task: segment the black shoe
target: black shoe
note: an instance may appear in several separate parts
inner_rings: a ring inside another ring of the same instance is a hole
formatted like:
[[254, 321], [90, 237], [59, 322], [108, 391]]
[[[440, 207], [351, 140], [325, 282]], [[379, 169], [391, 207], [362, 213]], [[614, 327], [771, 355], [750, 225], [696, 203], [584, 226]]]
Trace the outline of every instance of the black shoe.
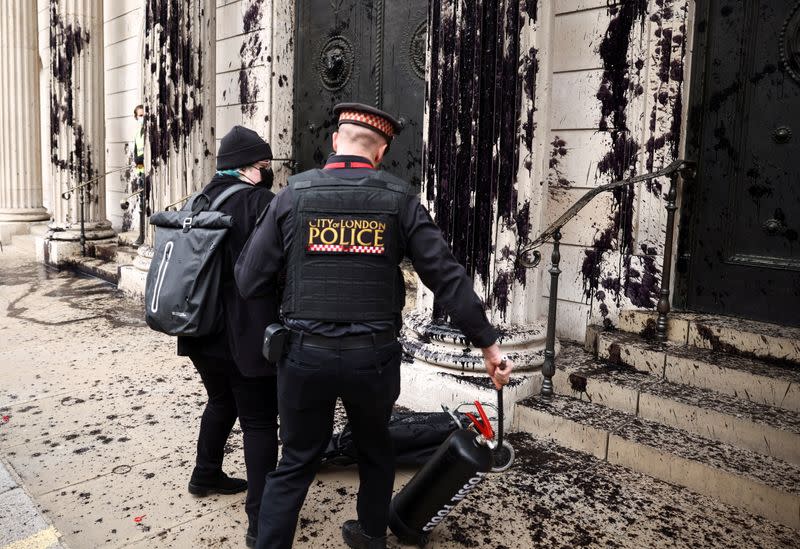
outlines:
[[372, 537], [366, 534], [360, 524], [357, 520], [347, 520], [342, 527], [342, 535], [345, 542], [350, 548], [357, 549], [386, 549], [386, 536], [376, 537]]
[[189, 493], [196, 496], [203, 497], [214, 493], [228, 495], [240, 493], [247, 490], [247, 484], [246, 480], [228, 477], [224, 472], [220, 472], [217, 477], [211, 480], [197, 480], [193, 476], [189, 483], [188, 488]]

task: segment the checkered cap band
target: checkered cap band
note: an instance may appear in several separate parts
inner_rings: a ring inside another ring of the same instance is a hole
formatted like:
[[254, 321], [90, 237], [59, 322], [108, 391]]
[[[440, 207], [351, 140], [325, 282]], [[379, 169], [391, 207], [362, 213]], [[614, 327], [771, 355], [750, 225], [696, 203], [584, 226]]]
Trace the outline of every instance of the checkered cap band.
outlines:
[[338, 252], [343, 253], [351, 253], [370, 254], [381, 255], [385, 253], [385, 247], [365, 246], [333, 245], [307, 245], [307, 251], [314, 252], [323, 252], [334, 253]]
[[392, 123], [388, 120], [380, 116], [368, 113], [357, 111], [342, 111], [339, 116], [339, 123], [348, 122], [357, 122], [371, 126], [383, 134], [390, 138], [394, 138], [394, 132]]

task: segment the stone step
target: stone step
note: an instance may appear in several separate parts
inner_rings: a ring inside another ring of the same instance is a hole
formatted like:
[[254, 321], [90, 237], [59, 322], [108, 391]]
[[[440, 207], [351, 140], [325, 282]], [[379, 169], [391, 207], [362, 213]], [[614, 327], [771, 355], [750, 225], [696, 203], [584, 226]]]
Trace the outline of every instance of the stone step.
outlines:
[[[553, 384], [559, 394], [578, 397], [634, 415], [716, 440], [725, 442], [800, 465], [800, 413], [743, 400], [731, 395], [660, 379], [645, 372], [606, 363], [595, 363], [565, 346], [557, 362], [563, 370], [556, 373]], [[570, 354], [577, 355], [571, 361]]]
[[104, 244], [90, 245], [88, 246], [90, 255], [97, 259], [108, 262], [114, 262], [116, 259], [117, 251], [119, 247], [117, 243], [102, 243]]
[[106, 281], [116, 285], [119, 280], [119, 266], [114, 261], [105, 261], [100, 259], [89, 257], [79, 257], [70, 260], [67, 265], [80, 272]]
[[800, 413], [800, 369], [790, 364], [769, 362], [762, 360], [731, 355], [708, 349], [703, 349], [677, 344], [662, 345], [646, 341], [632, 334], [615, 332], [598, 334], [597, 356], [614, 364], [622, 364], [671, 382], [710, 390], [746, 401], [776, 407]]
[[553, 440], [566, 447], [584, 452], [613, 464], [620, 465], [738, 507], [796, 529], [800, 529], [800, 467], [785, 461], [704, 437], [595, 403], [557, 395], [550, 401], [532, 397], [517, 403], [514, 418], [514, 430], [527, 433], [539, 438]]
[[[786, 362], [800, 365], [800, 327], [783, 326], [738, 318], [695, 313], [676, 312], [669, 315], [667, 335], [670, 341], [740, 356]], [[655, 333], [655, 322], [658, 315], [654, 310], [624, 310], [620, 316], [618, 328], [623, 331], [642, 335], [651, 339]]]
[[125, 246], [133, 248], [134, 252], [138, 247], [135, 243], [139, 236], [139, 231], [130, 231], [128, 232], [122, 232], [117, 235], [120, 246]]

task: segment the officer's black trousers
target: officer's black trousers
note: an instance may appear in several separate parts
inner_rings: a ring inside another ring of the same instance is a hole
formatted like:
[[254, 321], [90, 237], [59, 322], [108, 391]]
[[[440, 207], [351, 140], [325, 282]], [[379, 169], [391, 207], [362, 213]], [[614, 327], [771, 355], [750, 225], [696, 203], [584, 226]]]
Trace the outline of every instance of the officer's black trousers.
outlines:
[[337, 396], [342, 399], [352, 431], [354, 442], [358, 452], [360, 485], [357, 503], [358, 517], [367, 533], [374, 536], [384, 536], [388, 523], [388, 510], [393, 488], [395, 468], [388, 423], [394, 403], [400, 392], [400, 373], [401, 347], [397, 341], [377, 347], [334, 350], [318, 348], [293, 341], [278, 369], [280, 432], [283, 447], [281, 459], [277, 469], [268, 475], [259, 517], [258, 549], [286, 549], [292, 546], [299, 513], [310, 485], [318, 469], [321, 457], [332, 436], [334, 412]]
[[275, 469], [278, 449], [277, 424], [276, 380], [274, 376], [247, 378], [242, 376], [234, 362], [202, 356], [190, 356], [191, 360], [200, 374], [208, 396], [208, 401], [202, 416], [198, 439], [196, 465], [192, 476], [194, 481], [213, 480], [222, 469], [225, 445], [238, 415], [243, 434], [244, 455], [247, 472], [248, 488], [245, 507], [248, 518], [256, 523], [266, 475]]

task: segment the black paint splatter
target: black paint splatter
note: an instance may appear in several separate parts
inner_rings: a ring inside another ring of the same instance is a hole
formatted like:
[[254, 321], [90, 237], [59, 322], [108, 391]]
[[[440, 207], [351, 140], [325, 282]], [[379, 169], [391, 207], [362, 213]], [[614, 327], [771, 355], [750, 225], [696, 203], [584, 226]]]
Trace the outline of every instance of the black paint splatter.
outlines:
[[[78, 22], [65, 20], [59, 10], [58, 0], [50, 0], [49, 12], [50, 16], [49, 38], [51, 74], [49, 95], [50, 109], [50, 162], [56, 169], [69, 174], [72, 182], [88, 181], [99, 175], [92, 159], [95, 152], [85, 138], [84, 128], [76, 116], [76, 71], [78, 67], [78, 61], [85, 53], [91, 39], [89, 32], [82, 28]], [[95, 201], [98, 197], [88, 196], [88, 201]], [[72, 212], [66, 214], [69, 223]], [[86, 192], [92, 192], [90, 187]]]
[[[651, 135], [644, 145], [646, 169], [652, 172], [657, 153], [666, 147], [673, 158], [677, 157], [681, 130], [683, 69], [685, 54], [685, 24], [676, 29], [664, 27], [663, 22], [673, 20], [680, 13], [685, 21], [686, 5], [679, 10], [673, 8], [673, 0], [655, 0], [656, 11], [646, 18], [647, 2], [643, 0], [626, 0], [608, 8], [613, 17], [600, 48], [604, 69], [603, 80], [597, 95], [601, 105], [600, 129], [609, 133], [611, 148], [598, 164], [598, 171], [613, 180], [621, 180], [636, 174], [637, 154], [641, 147], [628, 128], [627, 108], [630, 96], [639, 96], [645, 91], [637, 82], [641, 77], [645, 62], [640, 59], [630, 63], [631, 38], [637, 24], [644, 25], [647, 18], [651, 21], [657, 39], [653, 61], [662, 88], [654, 91], [649, 128]], [[656, 305], [660, 287], [660, 272], [656, 265], [657, 249], [641, 245], [639, 259], [641, 270], [632, 266], [634, 249], [633, 214], [635, 195], [633, 188], [624, 187], [613, 192], [614, 208], [608, 227], [598, 235], [592, 247], [586, 251], [582, 268], [585, 297], [597, 299], [600, 304], [598, 308], [606, 327], [612, 327], [607, 299], [613, 299], [618, 306], [623, 294], [634, 306], [651, 308]], [[605, 253], [618, 248], [621, 254], [622, 277], [602, 275]], [[656, 135], [658, 106], [671, 106], [670, 129], [662, 135]], [[660, 198], [663, 191], [662, 182], [655, 180], [644, 184], [648, 191]]]
[[197, 48], [193, 38], [200, 30], [193, 27], [204, 19], [204, 8], [198, 8], [196, 0], [187, 1], [175, 0], [145, 0], [145, 67], [149, 67], [153, 86], [152, 94], [145, 98], [147, 142], [150, 148], [152, 164], [156, 166], [167, 161], [172, 149], [178, 149], [187, 143], [189, 138], [202, 122], [205, 115], [201, 99], [204, 92], [204, 65], [207, 59], [202, 48]]
[[242, 113], [252, 117], [255, 113], [260, 89], [252, 74], [252, 69], [261, 56], [263, 48], [260, 30], [263, 16], [263, 0], [253, 0], [243, 16], [243, 29], [247, 37], [240, 49], [241, 64], [238, 77], [241, 108]]
[[[634, 30], [637, 24], [644, 28], [648, 0], [624, 0], [608, 8], [612, 18], [599, 48], [599, 53], [603, 63], [603, 77], [596, 96], [601, 106], [600, 131], [608, 131], [612, 145], [611, 149], [598, 164], [598, 173], [620, 181], [634, 172], [639, 143], [630, 134], [626, 109], [629, 103], [629, 93], [633, 90], [636, 94], [636, 87], [632, 85], [632, 71], [640, 71], [644, 64], [629, 62], [629, 51]], [[584, 293], [587, 298], [595, 297], [601, 302], [599, 307], [605, 323], [610, 323], [607, 306], [604, 302], [606, 292], [597, 292], [601, 284], [602, 268], [604, 255], [618, 245], [622, 254], [631, 249], [633, 241], [632, 223], [634, 200], [633, 189], [624, 187], [613, 191], [615, 207], [608, 227], [597, 236], [592, 247], [586, 250], [581, 270], [584, 284]], [[613, 292], [615, 299], [619, 299], [619, 279], [602, 280], [605, 289]]]
[[550, 188], [572, 188], [573, 182], [565, 178], [561, 169], [561, 160], [568, 155], [567, 142], [559, 136], [555, 136], [551, 144], [552, 146], [549, 164], [550, 171], [549, 184]]
[[527, 155], [525, 159], [525, 168], [530, 172], [533, 166], [533, 145], [536, 126], [534, 117], [537, 110], [536, 103], [536, 82], [539, 70], [538, 50], [532, 47], [526, 56], [521, 60], [521, 69], [522, 77], [520, 81], [526, 98], [528, 102], [528, 106], [524, 121], [522, 125], [523, 136]]
[[[523, 18], [520, 3], [497, 4], [488, 0], [445, 0], [430, 3], [429, 22], [437, 31], [431, 35], [431, 75], [426, 93], [430, 103], [429, 129], [423, 155], [426, 186], [425, 195], [433, 205], [437, 221], [457, 258], [473, 278], [480, 279], [488, 290], [484, 300], [505, 313], [515, 276], [514, 272], [499, 272], [491, 285], [492, 256], [495, 244], [491, 228], [497, 220], [510, 228], [519, 218], [515, 180], [519, 155], [520, 118], [519, 113], [523, 93], [535, 93], [535, 74], [538, 69], [533, 57], [520, 65], [520, 28]], [[444, 318], [444, 312], [438, 304], [434, 308], [434, 318]], [[525, 130], [533, 140], [533, 126], [529, 125]], [[526, 2], [526, 9], [535, 9], [535, 2]]]

